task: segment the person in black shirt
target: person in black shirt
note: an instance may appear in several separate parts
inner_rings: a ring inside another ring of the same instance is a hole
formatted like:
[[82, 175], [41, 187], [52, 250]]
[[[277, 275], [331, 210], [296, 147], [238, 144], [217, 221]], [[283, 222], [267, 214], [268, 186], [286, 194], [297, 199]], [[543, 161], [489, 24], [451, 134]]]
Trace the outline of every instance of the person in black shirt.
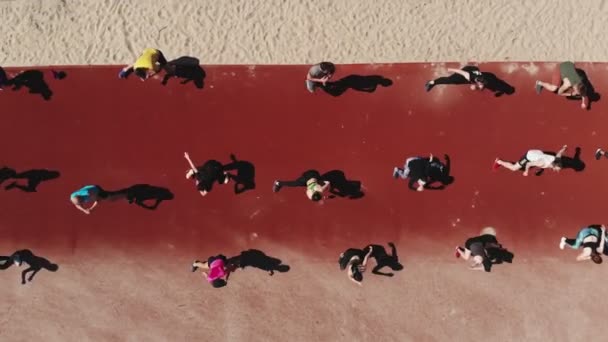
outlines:
[[448, 68], [447, 70], [454, 73], [447, 77], [441, 77], [430, 81], [425, 84], [425, 88], [428, 93], [435, 85], [449, 85], [470, 84], [471, 90], [483, 90], [489, 81], [487, 79], [477, 66], [466, 66], [461, 69], [456, 69]]
[[198, 190], [201, 196], [206, 196], [211, 191], [213, 183], [216, 182], [219, 184], [228, 184], [231, 175], [225, 171], [223, 165], [219, 162], [215, 160], [209, 160], [199, 167], [196, 167], [190, 158], [188, 153], [186, 151], [184, 155], [191, 168], [187, 171], [186, 176], [187, 179], [194, 179]]
[[[409, 179], [408, 187], [413, 190], [422, 191], [426, 188], [433, 189], [442, 189], [453, 182], [453, 177], [449, 175], [450, 171], [450, 160], [448, 155], [445, 156], [446, 160], [446, 164], [444, 164], [430, 153], [430, 158], [418, 157], [413, 157], [406, 160], [403, 168], [395, 167], [393, 170], [393, 177], [396, 178]], [[435, 182], [440, 182], [443, 184], [438, 187], [432, 187], [431, 184]]]
[[501, 244], [497, 241], [495, 229], [488, 227], [482, 230], [480, 235], [467, 239], [464, 247], [456, 246], [456, 257], [462, 257], [463, 260], [468, 261], [472, 258], [471, 269], [474, 270], [484, 270], [489, 273], [493, 263], [512, 262], [513, 254], [504, 249]]
[[366, 253], [362, 250], [351, 248], [342, 253], [339, 258], [340, 269], [345, 270], [346, 268], [348, 274], [348, 278], [355, 283], [361, 286], [363, 278], [363, 274], [366, 270], [367, 263], [369, 258], [373, 251], [373, 246], [369, 245], [369, 249]]

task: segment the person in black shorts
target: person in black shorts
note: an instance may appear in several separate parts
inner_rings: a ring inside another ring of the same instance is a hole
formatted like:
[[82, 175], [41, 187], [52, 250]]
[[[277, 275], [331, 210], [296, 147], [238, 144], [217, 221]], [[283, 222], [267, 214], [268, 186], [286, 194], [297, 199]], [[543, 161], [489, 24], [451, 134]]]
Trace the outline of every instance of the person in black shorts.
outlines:
[[464, 247], [456, 246], [455, 256], [466, 261], [472, 260], [470, 267], [473, 270], [485, 270], [486, 272], [490, 272], [493, 263], [512, 262], [513, 254], [502, 247], [502, 245], [497, 241], [496, 232], [492, 227], [487, 227], [482, 230], [480, 235], [478, 236], [467, 239]]
[[284, 181], [276, 180], [273, 184], [273, 192], [277, 192], [283, 187], [306, 187], [306, 194], [309, 199], [313, 201], [319, 201], [323, 198], [323, 194], [330, 186], [330, 182], [326, 180], [322, 179], [320, 173], [316, 170], [308, 170], [302, 174], [299, 178], [293, 181]]
[[477, 66], [466, 66], [461, 69], [448, 68], [447, 71], [454, 73], [449, 76], [437, 78], [437, 79], [429, 81], [424, 85], [427, 92], [431, 90], [436, 85], [453, 85], [470, 84], [471, 90], [483, 90], [489, 81], [487, 79]]
[[215, 160], [209, 160], [200, 167], [196, 167], [190, 158], [189, 154], [185, 152], [184, 156], [189, 163], [190, 167], [186, 174], [186, 179], [194, 179], [196, 183], [196, 186], [201, 196], [206, 196], [211, 191], [213, 183], [216, 182], [219, 184], [226, 184], [229, 182], [230, 176], [224, 169], [223, 165], [219, 162]]
[[361, 286], [363, 278], [363, 274], [366, 270], [367, 263], [369, 258], [373, 251], [373, 246], [370, 244], [369, 249], [366, 254], [363, 250], [351, 248], [348, 249], [340, 255], [339, 259], [340, 269], [343, 270], [347, 269], [349, 279], [355, 283]]
[[[406, 159], [403, 168], [395, 167], [393, 170], [393, 177], [397, 179], [398, 178], [405, 179], [409, 178], [408, 186], [411, 190], [422, 191], [425, 189], [442, 189], [453, 182], [454, 178], [450, 174], [450, 160], [448, 155], [445, 155], [446, 161], [445, 165], [431, 154], [428, 158], [420, 157], [414, 157]], [[431, 183], [440, 182], [443, 184], [439, 186], [431, 186]]]

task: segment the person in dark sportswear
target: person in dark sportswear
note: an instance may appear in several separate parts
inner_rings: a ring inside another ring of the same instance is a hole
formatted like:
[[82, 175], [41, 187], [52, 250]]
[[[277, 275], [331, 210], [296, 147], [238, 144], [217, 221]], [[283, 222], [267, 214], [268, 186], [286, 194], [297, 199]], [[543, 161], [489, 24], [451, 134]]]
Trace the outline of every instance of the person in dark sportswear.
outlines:
[[339, 258], [340, 270], [345, 270], [346, 268], [349, 279], [360, 286], [362, 286], [363, 274], [366, 270], [367, 263], [369, 258], [373, 251], [373, 246], [369, 245], [369, 249], [366, 253], [362, 250], [351, 248], [342, 253]]
[[429, 81], [424, 85], [427, 92], [437, 85], [451, 85], [470, 84], [471, 90], [483, 90], [486, 86], [488, 82], [486, 78], [477, 66], [466, 66], [461, 69], [448, 68], [447, 71], [454, 73], [447, 77], [442, 77]]
[[330, 186], [330, 182], [323, 179], [320, 174], [317, 170], [308, 170], [302, 174], [299, 178], [293, 181], [286, 181], [276, 180], [273, 184], [273, 192], [277, 192], [283, 187], [306, 187], [306, 194], [309, 199], [313, 201], [319, 201], [324, 198], [323, 194]]
[[[441, 189], [445, 186], [451, 184], [453, 181], [453, 177], [449, 175], [450, 170], [449, 166], [450, 162], [449, 156], [445, 155], [447, 164], [444, 164], [430, 153], [430, 158], [418, 157], [413, 157], [406, 159], [403, 168], [395, 167], [393, 170], [393, 178], [409, 179], [408, 187], [413, 190], [420, 191], [424, 191], [425, 188], [432, 189]], [[432, 187], [431, 184], [438, 181], [442, 183], [442, 186], [436, 187]]]
[[199, 167], [196, 167], [190, 158], [188, 152], [184, 152], [184, 156], [191, 168], [186, 173], [186, 179], [194, 179], [198, 190], [201, 196], [206, 196], [211, 190], [214, 182], [221, 184], [227, 184], [229, 181], [231, 176], [224, 169], [223, 165], [219, 162], [215, 160], [209, 160]]
[[575, 239], [563, 237], [561, 238], [559, 246], [562, 251], [567, 246], [573, 249], [578, 249], [582, 246], [583, 250], [577, 257], [576, 260], [579, 261], [591, 260], [597, 264], [602, 263], [602, 259], [601, 254], [608, 254], [605, 249], [606, 245], [606, 226], [594, 224], [583, 228], [578, 233]]
[[485, 270], [486, 272], [490, 272], [493, 263], [512, 262], [513, 254], [509, 252], [497, 241], [496, 232], [493, 227], [486, 227], [481, 231], [480, 235], [467, 239], [465, 243], [464, 247], [457, 246], [455, 250], [455, 254], [457, 258], [461, 258], [466, 261], [471, 260], [470, 267], [473, 270]]
[[581, 104], [581, 108], [586, 109], [589, 105], [588, 90], [583, 79], [576, 69], [574, 62], [567, 61], [559, 64], [555, 71], [551, 82], [544, 82], [537, 80], [535, 84], [535, 91], [539, 94], [545, 89], [558, 95], [570, 97], [578, 97], [582, 100]]

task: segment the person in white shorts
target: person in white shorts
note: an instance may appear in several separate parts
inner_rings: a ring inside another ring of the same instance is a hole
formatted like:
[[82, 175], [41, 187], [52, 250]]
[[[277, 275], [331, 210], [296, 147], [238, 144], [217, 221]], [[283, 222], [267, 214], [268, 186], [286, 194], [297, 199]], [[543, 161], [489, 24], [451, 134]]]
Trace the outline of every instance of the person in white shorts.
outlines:
[[529, 150], [517, 163], [513, 163], [501, 160], [502, 159], [496, 157], [493, 168], [495, 170], [502, 166], [512, 171], [524, 170], [523, 175], [527, 177], [530, 168], [534, 167], [542, 169], [550, 168], [557, 172], [562, 169], [562, 162], [561, 158], [563, 153], [566, 151], [567, 147], [565, 144], [560, 151], [556, 154], [549, 152], [543, 152], [542, 150], [534, 149]]

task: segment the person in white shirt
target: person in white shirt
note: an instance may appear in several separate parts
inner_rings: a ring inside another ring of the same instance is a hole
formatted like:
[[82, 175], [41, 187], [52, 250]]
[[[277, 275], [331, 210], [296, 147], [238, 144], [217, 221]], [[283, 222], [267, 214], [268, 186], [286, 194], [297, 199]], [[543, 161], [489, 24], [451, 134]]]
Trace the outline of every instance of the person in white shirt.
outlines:
[[565, 144], [560, 151], [556, 154], [548, 152], [543, 152], [542, 150], [534, 149], [529, 150], [518, 162], [514, 163], [502, 160], [499, 158], [495, 158], [493, 169], [497, 169], [502, 166], [512, 171], [524, 170], [523, 176], [528, 176], [529, 170], [533, 167], [544, 169], [549, 168], [558, 171], [562, 169], [562, 154], [566, 151], [567, 147]]

